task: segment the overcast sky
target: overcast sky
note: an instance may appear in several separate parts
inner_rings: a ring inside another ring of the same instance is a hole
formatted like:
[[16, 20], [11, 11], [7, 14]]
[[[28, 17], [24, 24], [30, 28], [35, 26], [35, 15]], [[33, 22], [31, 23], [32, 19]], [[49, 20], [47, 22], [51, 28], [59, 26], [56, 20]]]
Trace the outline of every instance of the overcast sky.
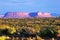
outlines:
[[12, 12], [10, 11], [15, 12], [20, 12], [18, 11], [27, 12], [35, 12], [39, 11], [43, 12], [47, 12], [59, 14], [60, 12], [60, 0], [0, 0], [0, 14], [5, 14], [7, 12]]

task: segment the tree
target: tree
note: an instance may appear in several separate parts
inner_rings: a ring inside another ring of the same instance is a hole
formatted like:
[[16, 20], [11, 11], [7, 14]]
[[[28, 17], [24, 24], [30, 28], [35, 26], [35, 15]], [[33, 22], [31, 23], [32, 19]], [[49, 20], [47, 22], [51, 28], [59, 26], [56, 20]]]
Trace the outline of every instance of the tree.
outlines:
[[25, 27], [21, 29], [20, 32], [21, 36], [26, 37], [31, 36], [32, 34], [36, 34], [34, 32], [36, 31], [32, 28], [28, 27]]
[[1, 29], [0, 33], [3, 35], [9, 36], [10, 34], [11, 33], [7, 30], [9, 29]]
[[43, 38], [53, 38], [57, 37], [58, 32], [57, 31], [57, 30], [49, 27], [44, 30], [40, 31], [38, 35]]

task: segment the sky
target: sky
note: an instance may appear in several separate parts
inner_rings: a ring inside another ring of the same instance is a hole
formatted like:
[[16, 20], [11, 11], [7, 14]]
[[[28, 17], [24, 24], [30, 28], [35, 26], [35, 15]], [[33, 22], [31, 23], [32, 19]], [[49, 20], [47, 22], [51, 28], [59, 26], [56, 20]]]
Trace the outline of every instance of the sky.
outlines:
[[7, 12], [21, 12], [19, 11], [24, 12], [39, 12], [37, 11], [45, 12], [49, 12], [53, 15], [58, 16], [60, 16], [60, 0], [0, 0], [0, 15], [3, 15]]

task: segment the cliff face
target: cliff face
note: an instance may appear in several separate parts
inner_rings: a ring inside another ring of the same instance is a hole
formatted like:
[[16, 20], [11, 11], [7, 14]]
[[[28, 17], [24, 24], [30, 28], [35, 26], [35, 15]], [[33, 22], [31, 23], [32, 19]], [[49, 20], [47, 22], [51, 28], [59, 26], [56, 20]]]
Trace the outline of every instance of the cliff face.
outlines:
[[30, 12], [32, 13], [24, 12], [7, 12], [4, 17], [5, 18], [27, 18], [38, 17], [51, 17], [50, 13], [46, 12], [45, 13], [39, 12]]
[[7, 12], [4, 17], [5, 18], [28, 18], [29, 17], [28, 12]]
[[38, 17], [52, 17], [51, 14], [52, 13], [46, 12], [38, 12]]

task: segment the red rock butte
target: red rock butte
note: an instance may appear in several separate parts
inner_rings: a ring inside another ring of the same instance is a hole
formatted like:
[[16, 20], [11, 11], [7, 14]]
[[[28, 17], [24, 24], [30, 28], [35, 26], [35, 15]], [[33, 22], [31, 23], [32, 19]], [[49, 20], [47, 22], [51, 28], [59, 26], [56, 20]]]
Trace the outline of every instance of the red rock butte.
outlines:
[[[7, 12], [4, 17], [5, 18], [31, 18], [31, 16], [29, 14], [31, 13], [27, 12]], [[40, 17], [38, 18], [43, 17], [51, 17], [50, 13], [48, 12], [37, 12], [37, 16], [34, 17]], [[31, 14], [34, 15], [34, 14], [35, 13]]]
[[38, 12], [38, 17], [52, 17], [50, 13], [48, 12]]

